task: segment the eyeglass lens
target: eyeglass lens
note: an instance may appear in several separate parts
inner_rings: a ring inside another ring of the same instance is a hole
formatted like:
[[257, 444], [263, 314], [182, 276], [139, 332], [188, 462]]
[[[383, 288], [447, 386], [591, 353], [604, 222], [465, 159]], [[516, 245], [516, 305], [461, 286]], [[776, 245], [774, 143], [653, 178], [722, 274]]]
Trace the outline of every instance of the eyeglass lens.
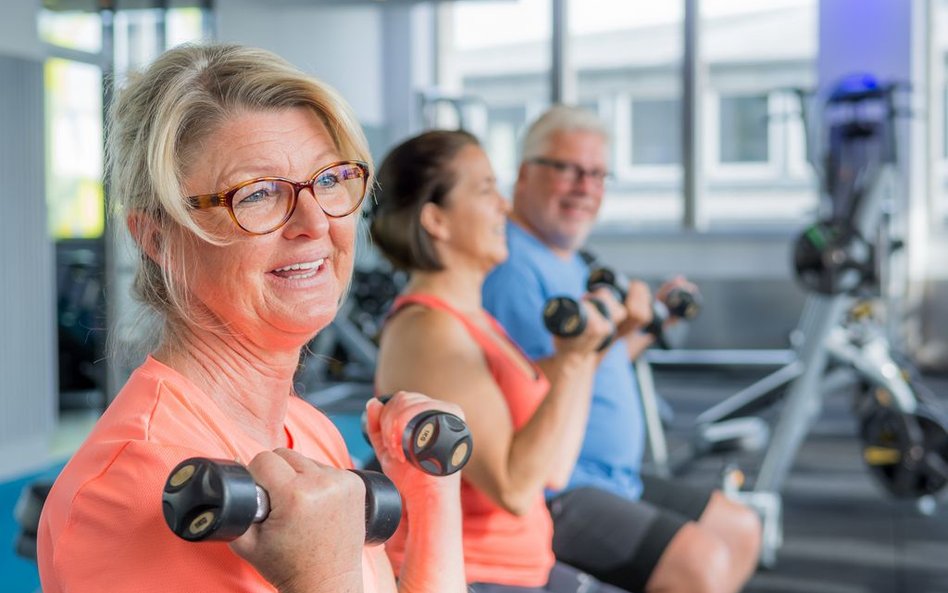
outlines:
[[[295, 190], [294, 185], [288, 182], [276, 180], [262, 180], [242, 187], [233, 195], [232, 206], [235, 218], [242, 227], [252, 232], [266, 232], [280, 225], [287, 217], [294, 204]], [[342, 216], [352, 211], [362, 199], [365, 189], [365, 174], [361, 168], [352, 164], [340, 164], [322, 171], [318, 174], [309, 186], [322, 210], [329, 216]]]

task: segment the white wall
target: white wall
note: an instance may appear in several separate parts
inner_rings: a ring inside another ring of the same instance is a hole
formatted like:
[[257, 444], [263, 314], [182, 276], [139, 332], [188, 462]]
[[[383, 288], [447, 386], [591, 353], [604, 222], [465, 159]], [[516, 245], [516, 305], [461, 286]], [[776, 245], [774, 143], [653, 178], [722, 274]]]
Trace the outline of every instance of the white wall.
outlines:
[[4, 188], [0, 218], [0, 269], [3, 275], [3, 288], [0, 292], [0, 478], [45, 462], [51, 433], [55, 424], [58, 398], [57, 380], [53, 256], [52, 246], [47, 231], [44, 181], [43, 116], [43, 64], [36, 34], [36, 5], [32, 1], [4, 4], [0, 27], [0, 186]]
[[383, 68], [383, 35], [382, 8], [374, 6], [275, 6], [255, 0], [228, 0], [216, 3], [218, 35], [220, 41], [256, 46], [273, 51], [302, 69], [320, 78], [334, 87], [350, 102], [363, 125], [380, 126], [385, 123]]
[[38, 12], [41, 6], [41, 0], [15, 0], [14, 2], [2, 2], [2, 17], [0, 17], [0, 54], [38, 60], [43, 57], [43, 51], [37, 33], [36, 21]]

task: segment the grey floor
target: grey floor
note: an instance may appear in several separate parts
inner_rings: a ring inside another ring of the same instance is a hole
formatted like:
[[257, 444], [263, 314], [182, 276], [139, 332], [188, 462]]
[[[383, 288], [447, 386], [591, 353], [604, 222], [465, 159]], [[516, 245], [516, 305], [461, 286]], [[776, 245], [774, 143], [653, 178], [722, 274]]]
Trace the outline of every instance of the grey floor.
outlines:
[[[875, 482], [864, 466], [856, 434], [857, 426], [851, 411], [852, 394], [840, 393], [827, 398], [822, 413], [800, 451], [784, 489], [784, 543], [774, 569], [759, 571], [745, 589], [747, 593], [805, 592], [820, 593], [921, 593], [948, 592], [948, 501], [943, 498], [931, 516], [921, 515], [914, 504], [893, 500]], [[702, 410], [753, 381], [761, 371], [656, 370], [656, 385], [675, 410], [670, 436], [673, 445], [682, 445], [695, 416]], [[693, 465], [684, 478], [702, 482], [714, 480], [727, 460], [710, 457]], [[727, 459], [740, 465], [752, 478], [759, 467], [760, 455], [737, 455]], [[925, 379], [938, 395], [948, 396], [948, 379], [933, 377]], [[764, 417], [773, 421], [779, 410], [779, 404]]]

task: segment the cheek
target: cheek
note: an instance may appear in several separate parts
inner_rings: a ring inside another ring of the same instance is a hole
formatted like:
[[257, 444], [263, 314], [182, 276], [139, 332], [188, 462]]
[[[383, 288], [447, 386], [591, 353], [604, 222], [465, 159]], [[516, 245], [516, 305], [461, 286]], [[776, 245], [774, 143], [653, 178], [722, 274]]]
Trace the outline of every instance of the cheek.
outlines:
[[330, 235], [337, 259], [336, 274], [345, 284], [351, 274], [354, 256], [358, 220], [357, 213], [342, 219], [333, 219], [330, 223]]
[[253, 253], [239, 249], [237, 245], [223, 246], [216, 246], [205, 243], [196, 260], [190, 273], [196, 280], [194, 290], [199, 293], [203, 300], [210, 298], [216, 301], [223, 294], [227, 295], [224, 301], [232, 302], [240, 300], [240, 295], [247, 294], [247, 290], [234, 290], [233, 286], [244, 287], [249, 287], [253, 281], [246, 267], [252, 263]]

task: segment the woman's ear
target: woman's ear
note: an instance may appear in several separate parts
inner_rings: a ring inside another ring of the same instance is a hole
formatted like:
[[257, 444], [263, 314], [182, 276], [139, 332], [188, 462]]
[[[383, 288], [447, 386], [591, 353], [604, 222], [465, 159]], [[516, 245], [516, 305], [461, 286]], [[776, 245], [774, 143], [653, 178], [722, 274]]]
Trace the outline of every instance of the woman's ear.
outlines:
[[132, 210], [127, 216], [126, 220], [129, 231], [132, 237], [148, 258], [157, 264], [159, 261], [158, 255], [161, 249], [161, 233], [157, 224], [152, 215], [136, 210]]
[[423, 206], [421, 210], [419, 219], [422, 227], [432, 238], [444, 241], [450, 239], [450, 232], [444, 210], [438, 205], [431, 202], [426, 202]]

